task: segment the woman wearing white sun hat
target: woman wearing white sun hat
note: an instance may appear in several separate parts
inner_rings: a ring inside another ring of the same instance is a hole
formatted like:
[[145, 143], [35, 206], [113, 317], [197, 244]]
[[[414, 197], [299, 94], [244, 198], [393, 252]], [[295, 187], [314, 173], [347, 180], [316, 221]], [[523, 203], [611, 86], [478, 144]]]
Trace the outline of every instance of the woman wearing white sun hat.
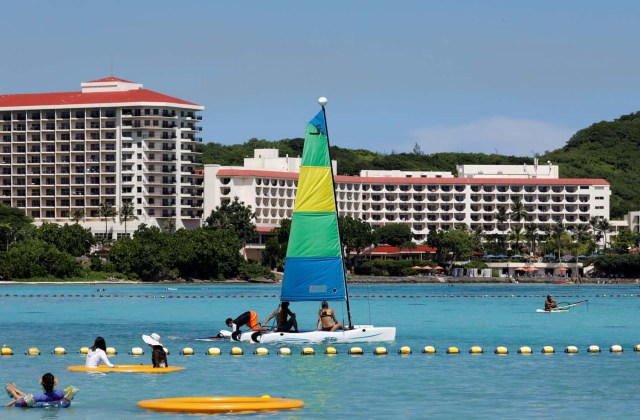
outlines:
[[145, 343], [152, 347], [152, 361], [153, 367], [159, 368], [163, 368], [168, 367], [167, 356], [165, 351], [160, 340], [161, 337], [155, 333], [150, 334], [152, 335], [142, 335], [142, 338]]

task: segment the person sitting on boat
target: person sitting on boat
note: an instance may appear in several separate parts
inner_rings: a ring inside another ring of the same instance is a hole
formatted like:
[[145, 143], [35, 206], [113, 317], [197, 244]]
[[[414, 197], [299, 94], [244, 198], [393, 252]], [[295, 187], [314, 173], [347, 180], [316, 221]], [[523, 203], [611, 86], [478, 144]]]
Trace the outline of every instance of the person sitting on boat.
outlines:
[[293, 328], [296, 333], [298, 332], [298, 326], [295, 313], [292, 313], [289, 307], [289, 302], [284, 301], [264, 322], [264, 324], [268, 324], [269, 321], [275, 317], [277, 325], [276, 323], [275, 331], [284, 332], [289, 332]]
[[551, 295], [547, 295], [547, 297], [545, 303], [545, 308], [544, 306], [545, 311], [550, 311], [553, 309], [557, 308], [557, 302], [554, 300], [553, 300]]
[[154, 368], [164, 368], [168, 367], [167, 356], [166, 352], [160, 340], [161, 337], [157, 333], [153, 333], [150, 335], [142, 335], [142, 340], [152, 348], [152, 363]]
[[232, 329], [232, 333], [238, 331], [239, 331], [240, 327], [245, 326], [245, 325], [254, 331], [268, 331], [259, 323], [258, 314], [254, 311], [247, 311], [239, 315], [236, 319], [228, 318], [226, 321], [226, 325]]
[[346, 330], [345, 326], [336, 319], [333, 309], [329, 308], [328, 302], [323, 301], [320, 308], [318, 315], [318, 330], [327, 331], [334, 331], [337, 329], [341, 329]]
[[7, 392], [14, 400], [6, 405], [11, 406], [13, 405], [25, 407], [33, 406], [34, 404], [39, 402], [44, 403], [53, 403], [65, 399], [69, 402], [77, 392], [77, 388], [71, 387], [64, 390], [57, 390], [53, 388], [58, 385], [58, 380], [52, 373], [45, 373], [42, 377], [39, 382], [42, 387], [44, 392], [41, 394], [27, 394], [19, 390], [15, 384], [11, 383], [6, 384], [5, 388]]

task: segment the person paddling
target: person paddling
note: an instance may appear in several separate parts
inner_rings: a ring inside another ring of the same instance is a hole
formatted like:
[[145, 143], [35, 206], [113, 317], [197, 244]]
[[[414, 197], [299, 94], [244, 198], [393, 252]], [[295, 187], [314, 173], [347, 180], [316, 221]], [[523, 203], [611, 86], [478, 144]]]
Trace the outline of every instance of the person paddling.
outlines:
[[545, 311], [550, 312], [558, 307], [557, 302], [554, 300], [553, 300], [551, 295], [547, 295], [547, 296], [544, 307]]

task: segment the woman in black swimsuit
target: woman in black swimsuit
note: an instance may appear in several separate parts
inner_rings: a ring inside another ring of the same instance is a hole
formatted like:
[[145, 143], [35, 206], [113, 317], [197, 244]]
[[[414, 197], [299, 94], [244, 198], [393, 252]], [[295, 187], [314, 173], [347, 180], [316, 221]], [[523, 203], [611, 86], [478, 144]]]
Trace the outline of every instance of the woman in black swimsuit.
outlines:
[[335, 316], [333, 309], [329, 308], [328, 302], [324, 301], [323, 302], [318, 314], [318, 330], [327, 331], [334, 331], [337, 329], [345, 329], [344, 325], [338, 322]]

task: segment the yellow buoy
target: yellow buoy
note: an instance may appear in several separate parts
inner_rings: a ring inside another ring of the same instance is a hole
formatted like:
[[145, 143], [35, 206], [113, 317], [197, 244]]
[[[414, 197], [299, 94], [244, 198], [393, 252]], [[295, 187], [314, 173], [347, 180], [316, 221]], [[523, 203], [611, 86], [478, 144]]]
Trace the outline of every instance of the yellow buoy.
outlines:
[[254, 352], [255, 355], [267, 355], [269, 354], [269, 350], [268, 349], [263, 347], [258, 347], [260, 348], [256, 348]]
[[374, 349], [374, 354], [377, 355], [387, 355], [387, 349], [384, 347], [376, 347], [375, 351]]
[[327, 355], [337, 355], [338, 353], [335, 347], [330, 346], [326, 348], [324, 352]]
[[36, 347], [30, 347], [25, 354], [31, 356], [36, 356], [41, 354], [40, 350]]
[[106, 350], [106, 354], [109, 355], [117, 355], [117, 352], [115, 348], [113, 347], [107, 347]]
[[351, 349], [350, 347], [349, 354], [352, 355], [363, 355], [363, 349], [359, 347], [352, 347]]
[[230, 352], [230, 355], [235, 356], [239, 356], [243, 355], [243, 351], [242, 348], [238, 347], [233, 347]]
[[623, 352], [623, 350], [622, 346], [618, 345], [612, 345], [610, 349], [610, 352], [615, 353], [619, 353]]
[[599, 347], [600, 346], [594, 345], [590, 345], [587, 351], [590, 353], [600, 353], [601, 351]]
[[508, 348], [504, 346], [500, 346], [495, 349], [494, 353], [498, 355], [506, 355], [510, 352], [508, 352]]
[[135, 356], [139, 356], [144, 355], [144, 351], [142, 348], [138, 347], [135, 347], [130, 350], [129, 354]]
[[446, 352], [448, 354], [459, 354], [460, 352], [460, 350], [456, 347], [449, 347]]
[[425, 346], [422, 351], [422, 353], [429, 354], [434, 354], [436, 353], [436, 349], [432, 346]]
[[5, 356], [12, 356], [13, 354], [13, 350], [10, 348], [5, 344], [6, 345], [3, 345], [0, 351], [0, 355]]
[[184, 356], [190, 356], [194, 355], [194, 353], [193, 349], [189, 347], [186, 347], [181, 350], [180, 354]]
[[278, 349], [278, 354], [282, 356], [290, 356], [291, 354], [291, 349], [286, 347], [285, 347]]
[[552, 346], [544, 346], [541, 352], [544, 354], [552, 354], [556, 352]]
[[315, 355], [315, 352], [313, 348], [310, 347], [306, 347], [301, 350], [301, 354], [307, 356], [311, 356]]
[[470, 354], [482, 354], [483, 352], [483, 351], [482, 347], [478, 346], [472, 346], [470, 350], [469, 351]]
[[210, 356], [218, 356], [221, 354], [221, 350], [219, 348], [215, 347], [212, 347], [207, 350], [206, 354]]
[[87, 347], [83, 347], [77, 352], [82, 355], [86, 355], [89, 351], [89, 348]]
[[66, 350], [62, 347], [55, 347], [52, 352], [52, 354], [57, 355], [65, 355], [67, 354]]
[[638, 344], [634, 347], [634, 351], [638, 352], [639, 350], [640, 352], [640, 344]]
[[530, 355], [532, 354], [532, 350], [531, 347], [527, 346], [523, 346], [519, 348], [518, 352], [519, 354]]
[[398, 353], [402, 355], [407, 355], [412, 354], [412, 351], [410, 347], [408, 346], [403, 346], [399, 349]]
[[565, 353], [572, 354], [578, 353], [578, 348], [575, 346], [567, 346], [564, 351]]

